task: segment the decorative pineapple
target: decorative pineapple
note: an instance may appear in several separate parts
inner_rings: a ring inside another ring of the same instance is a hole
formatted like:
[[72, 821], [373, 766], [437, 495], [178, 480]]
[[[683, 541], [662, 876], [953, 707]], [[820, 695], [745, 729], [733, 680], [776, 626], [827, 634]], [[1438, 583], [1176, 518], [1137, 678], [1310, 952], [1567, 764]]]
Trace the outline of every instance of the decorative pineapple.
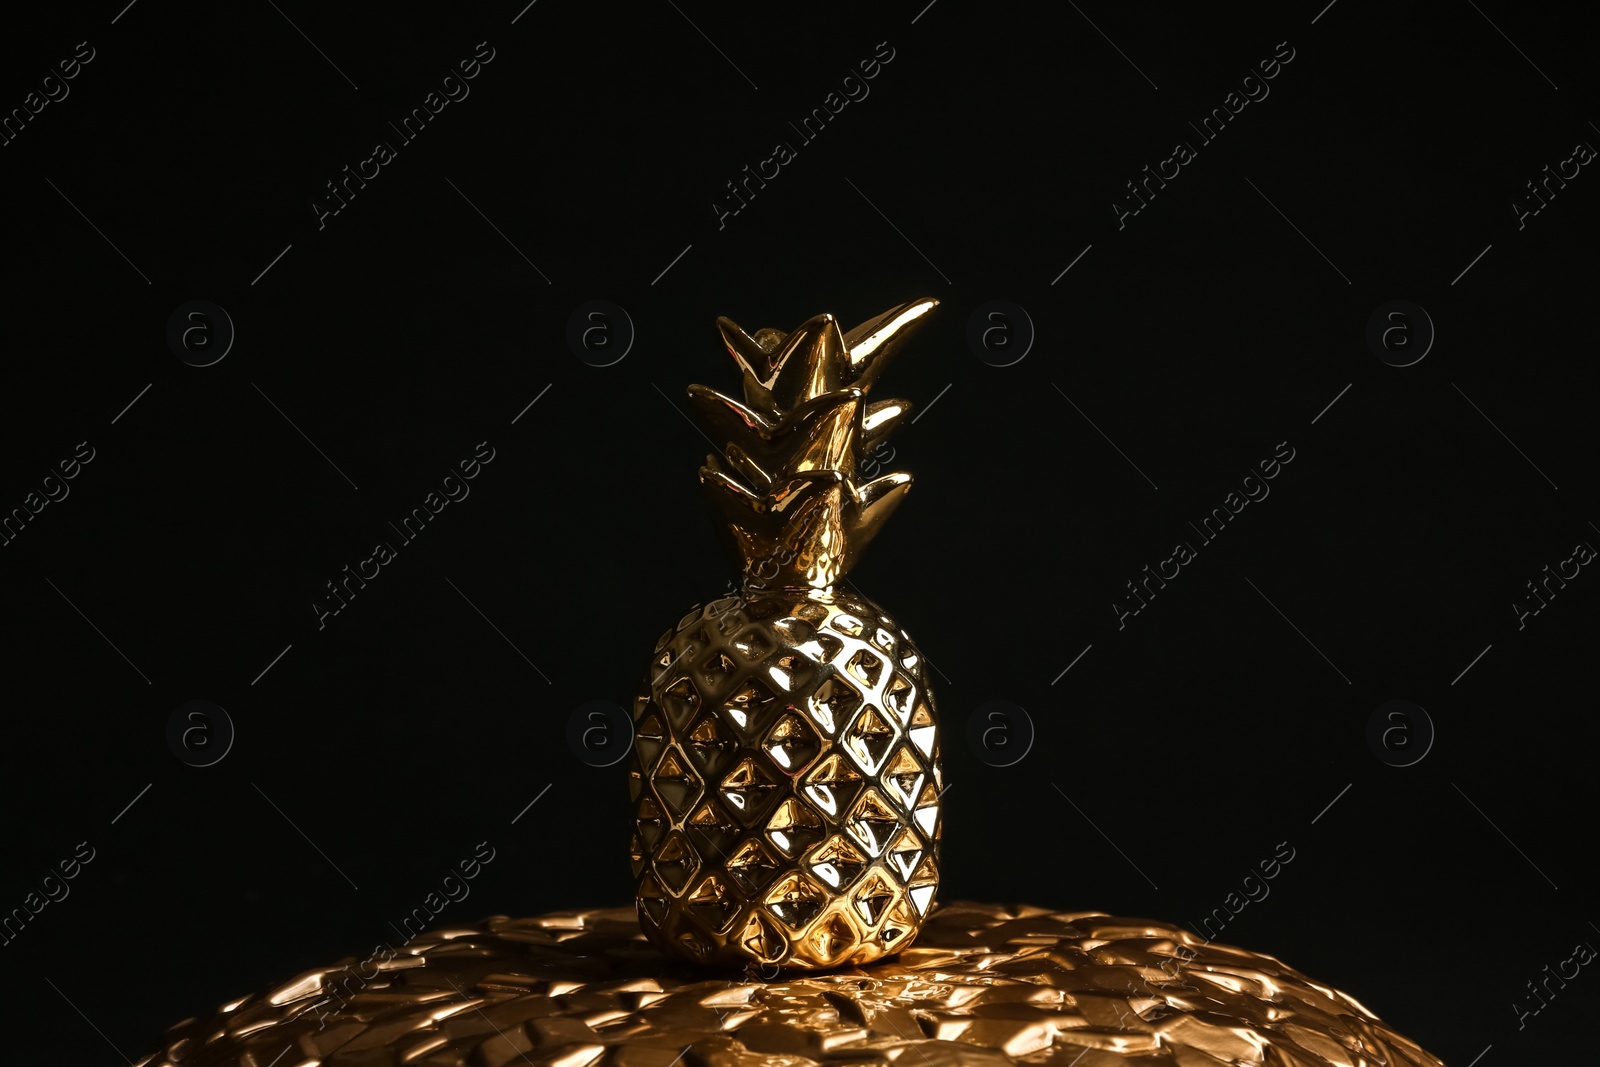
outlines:
[[911, 475], [895, 472], [857, 484], [857, 465], [884, 440], [910, 409], [902, 399], [867, 403], [866, 393], [892, 355], [938, 304], [929, 298], [904, 304], [844, 334], [831, 314], [816, 316], [788, 335], [764, 329], [752, 337], [725, 317], [716, 324], [743, 377], [743, 404], [704, 386], [690, 386], [690, 403], [724, 451], [708, 457], [699, 478], [743, 576], [738, 592], [695, 608], [659, 639], [636, 709], [630, 785], [635, 817], [632, 857], [640, 922], [650, 940], [667, 952], [708, 964], [771, 965], [808, 970], [864, 963], [906, 948], [932, 906], [937, 886], [941, 780], [937, 717], [922, 658], [909, 638], [877, 605], [837, 586], [910, 487]]

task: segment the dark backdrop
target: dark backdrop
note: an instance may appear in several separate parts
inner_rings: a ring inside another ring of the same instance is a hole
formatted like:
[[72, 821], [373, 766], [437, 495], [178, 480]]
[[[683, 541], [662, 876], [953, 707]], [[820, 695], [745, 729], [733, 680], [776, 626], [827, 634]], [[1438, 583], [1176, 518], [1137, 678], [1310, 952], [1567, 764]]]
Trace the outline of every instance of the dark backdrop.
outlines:
[[[58, 97], [9, 127], [0, 167], [6, 201], [3, 509], [42, 504], [0, 550], [6, 620], [3, 909], [61, 891], [0, 949], [11, 1041], [59, 1062], [113, 1065], [153, 1050], [165, 1025], [382, 939], [484, 841], [494, 857], [438, 922], [630, 902], [624, 770], [580, 763], [565, 740], [569, 715], [590, 699], [628, 705], [656, 634], [727, 580], [693, 478], [710, 445], [686, 419], [686, 384], [736, 385], [713, 319], [789, 329], [825, 309], [851, 325], [915, 296], [944, 304], [881, 382], [922, 409], [892, 444], [917, 488], [852, 578], [905, 625], [936, 665], [948, 782], [943, 894], [1199, 923], [1345, 990], [1454, 1065], [1549, 1061], [1583, 1047], [1600, 986], [1586, 968], [1537, 1006], [1526, 986], [1600, 938], [1591, 867], [1595, 587], [1574, 546], [1599, 544], [1590, 377], [1597, 179], [1573, 146], [1600, 143], [1592, 45], [1565, 9], [1465, 3], [1404, 10], [1368, 1], [1153, 11], [1117, 5], [789, 5], [502, 3], [406, 10], [112, 1], [9, 24], [0, 49], [4, 109]], [[494, 456], [454, 501], [321, 628], [312, 603], [484, 441]], [[637, 335], [619, 363], [594, 367], [568, 346], [568, 317], [590, 299], [624, 307]], [[1021, 762], [997, 769], [966, 742], [969, 716], [993, 699], [1023, 707], [1037, 734]], [[491, 57], [409, 144], [392, 127], [475, 50]], [[221, 724], [169, 745], [169, 718], [191, 699], [224, 708], [237, 736], [213, 765]], [[724, 188], [782, 141], [795, 155], [735, 215]], [[1136, 615], [1126, 587], [1183, 540], [1196, 554]], [[360, 167], [382, 140], [395, 154], [335, 215], [324, 184]], [[979, 358], [968, 319], [991, 299], [1023, 307], [1036, 335], [1019, 363], [1028, 327], [1009, 310]], [[791, 127], [838, 88], [856, 94], [808, 144]], [[1235, 489], [1259, 494], [1209, 543], [1194, 528]], [[168, 344], [168, 319], [189, 300], [209, 301], [187, 343]], [[1239, 905], [1260, 862], [1292, 849], [1265, 898]], [[1210, 142], [1195, 127], [1234, 90], [1239, 111]], [[1126, 184], [1172, 170], [1139, 212]], [[1269, 483], [1242, 481], [1262, 460], [1293, 450]], [[89, 849], [69, 883], [44, 876]], [[873, 79], [842, 83], [878, 51]]]

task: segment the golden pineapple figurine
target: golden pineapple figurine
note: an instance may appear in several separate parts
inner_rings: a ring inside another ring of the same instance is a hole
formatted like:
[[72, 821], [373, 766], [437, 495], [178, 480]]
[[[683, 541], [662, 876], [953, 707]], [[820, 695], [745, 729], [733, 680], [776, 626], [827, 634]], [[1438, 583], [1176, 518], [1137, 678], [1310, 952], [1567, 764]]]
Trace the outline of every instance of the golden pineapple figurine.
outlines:
[[866, 401], [875, 377], [938, 303], [928, 298], [901, 305], [845, 334], [831, 315], [816, 316], [789, 334], [763, 329], [753, 337], [724, 317], [716, 325], [743, 375], [743, 403], [703, 386], [690, 386], [689, 399], [714, 439], [728, 443], [700, 469], [700, 480], [743, 577], [738, 591], [690, 611], [658, 640], [636, 709], [630, 784], [635, 820], [632, 854], [640, 922], [650, 941], [671, 954], [708, 964], [814, 970], [869, 962], [907, 947], [930, 910], [937, 887], [942, 782], [936, 710], [922, 658], [908, 636], [875, 603], [838, 585], [911, 486], [910, 474], [892, 472], [857, 483], [857, 467], [910, 411], [906, 400]]

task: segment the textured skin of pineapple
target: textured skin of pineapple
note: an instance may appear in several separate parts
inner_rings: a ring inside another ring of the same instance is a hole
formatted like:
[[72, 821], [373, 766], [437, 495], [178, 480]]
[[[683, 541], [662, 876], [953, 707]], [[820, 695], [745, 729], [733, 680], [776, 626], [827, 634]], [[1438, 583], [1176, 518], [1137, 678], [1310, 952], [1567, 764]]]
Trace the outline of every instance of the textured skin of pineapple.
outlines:
[[659, 639], [636, 709], [630, 787], [635, 819], [632, 857], [641, 927], [661, 950], [702, 963], [815, 970], [869, 962], [907, 947], [932, 906], [937, 887], [941, 778], [937, 715], [919, 651], [887, 615], [865, 598], [837, 591], [742, 592], [696, 608]]

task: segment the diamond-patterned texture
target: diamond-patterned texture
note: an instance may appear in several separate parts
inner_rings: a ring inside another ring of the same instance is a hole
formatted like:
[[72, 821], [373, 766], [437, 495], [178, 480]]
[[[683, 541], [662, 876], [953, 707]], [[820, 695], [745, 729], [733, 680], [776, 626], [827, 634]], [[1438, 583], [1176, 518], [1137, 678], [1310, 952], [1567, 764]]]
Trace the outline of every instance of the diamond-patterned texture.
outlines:
[[817, 969], [869, 962], [909, 946], [937, 894], [941, 776], [936, 707], [916, 648], [890, 617], [863, 597], [841, 592], [795, 591], [725, 596], [686, 614], [657, 644], [644, 690], [637, 699], [630, 783], [635, 819], [632, 854], [641, 923], [651, 940], [666, 951], [701, 962]]

